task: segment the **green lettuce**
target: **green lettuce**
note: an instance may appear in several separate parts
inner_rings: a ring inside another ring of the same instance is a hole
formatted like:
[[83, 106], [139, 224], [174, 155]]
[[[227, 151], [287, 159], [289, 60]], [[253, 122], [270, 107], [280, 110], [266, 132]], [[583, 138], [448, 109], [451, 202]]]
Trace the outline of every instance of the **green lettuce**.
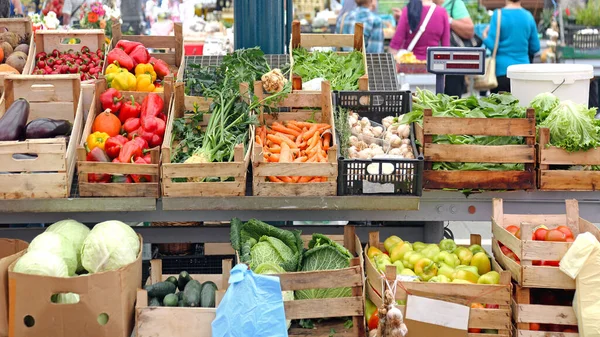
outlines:
[[[309, 248], [304, 254], [300, 271], [307, 271], [330, 270], [348, 268], [350, 265], [350, 261], [353, 257], [351, 253], [344, 247], [321, 234], [313, 234], [312, 240], [309, 243]], [[315, 289], [299, 290], [295, 292], [296, 299], [313, 299], [326, 298], [351, 297], [351, 288], [330, 288], [328, 289]]]
[[550, 144], [570, 152], [585, 151], [597, 147], [600, 143], [600, 132], [599, 121], [595, 119], [596, 108], [589, 109], [584, 105], [575, 103], [567, 100], [562, 102], [555, 108], [550, 113], [546, 119], [540, 126], [550, 129]]
[[554, 94], [550, 93], [541, 93], [536, 96], [531, 102], [531, 107], [535, 110], [536, 114], [536, 124], [541, 124], [547, 118], [551, 111], [557, 107], [560, 103], [560, 101]]

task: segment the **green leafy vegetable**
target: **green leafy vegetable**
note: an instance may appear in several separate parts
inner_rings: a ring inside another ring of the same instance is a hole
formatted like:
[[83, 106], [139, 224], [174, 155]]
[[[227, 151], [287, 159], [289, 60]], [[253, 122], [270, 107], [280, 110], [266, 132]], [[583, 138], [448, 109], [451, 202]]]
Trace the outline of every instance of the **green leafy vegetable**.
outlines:
[[535, 110], [536, 114], [536, 124], [538, 125], [542, 123], [547, 118], [551, 111], [559, 105], [560, 101], [556, 96], [551, 93], [543, 93], [537, 95], [531, 102], [531, 107]]
[[340, 143], [338, 147], [339, 148], [341, 157], [345, 158], [349, 157], [347, 153], [350, 146], [351, 127], [348, 121], [349, 110], [345, 108], [338, 107], [337, 112], [335, 118], [335, 128], [338, 135]]
[[[300, 271], [333, 270], [347, 268], [350, 266], [350, 259], [354, 258], [346, 248], [323, 235], [314, 233], [312, 239], [309, 243], [309, 248], [304, 254]], [[351, 288], [330, 288], [328, 289], [314, 289], [300, 290], [296, 291], [296, 299], [311, 299], [328, 298], [347, 297], [351, 296]]]
[[324, 52], [318, 51], [310, 52], [304, 48], [295, 48], [292, 53], [294, 60], [293, 73], [300, 76], [305, 83], [316, 78], [323, 78], [331, 82], [332, 90], [358, 90], [358, 79], [365, 74], [363, 55], [361, 52], [357, 51], [341, 54], [332, 51]]
[[563, 101], [555, 108], [550, 113], [546, 119], [540, 126], [549, 128], [550, 132], [550, 144], [564, 149], [569, 152], [584, 151], [597, 147], [600, 143], [600, 125], [599, 121], [595, 119], [596, 108], [588, 109], [585, 105], [577, 104], [571, 101]]

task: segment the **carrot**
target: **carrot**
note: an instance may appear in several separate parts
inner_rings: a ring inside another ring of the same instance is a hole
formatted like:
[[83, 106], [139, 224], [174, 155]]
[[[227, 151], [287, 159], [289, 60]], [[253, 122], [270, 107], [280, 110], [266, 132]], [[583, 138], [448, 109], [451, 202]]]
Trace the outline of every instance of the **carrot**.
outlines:
[[322, 133], [325, 131], [329, 130], [330, 128], [331, 130], [331, 126], [327, 125], [324, 126], [320, 127], [319, 126], [318, 131], [320, 131]]
[[280, 162], [291, 162], [292, 160], [292, 156], [290, 150], [290, 148], [287, 143], [283, 142], [281, 145]]
[[280, 160], [280, 155], [276, 154], [267, 154], [267, 161], [270, 162], [279, 162]]
[[321, 179], [321, 177], [313, 177], [309, 182], [310, 183], [314, 183], [323, 181]]
[[268, 177], [269, 181], [277, 183], [281, 183], [284, 181], [282, 181], [278, 178], [274, 176], [270, 176]]
[[293, 183], [297, 183], [301, 177], [299, 176], [293, 176], [292, 178], [291, 176]]
[[293, 180], [290, 178], [292, 177], [282, 176], [277, 177], [283, 182], [288, 183], [293, 183]]
[[331, 143], [331, 133], [325, 133], [323, 136], [323, 148], [326, 152], [330, 147]]
[[272, 141], [277, 144], [281, 145], [282, 141], [283, 142], [287, 143], [290, 148], [298, 148], [294, 142], [288, 138], [287, 137], [283, 137], [279, 134], [277, 135], [268, 135], [267, 137]]
[[268, 151], [272, 153], [281, 153], [281, 147], [277, 145], [274, 146], [270, 148], [268, 148]]
[[300, 178], [298, 182], [299, 183], [308, 183], [311, 179], [313, 177], [304, 176]]
[[260, 137], [257, 135], [256, 138], [256, 142], [260, 145], [261, 145], [262, 147], [263, 143]]
[[309, 158], [305, 156], [301, 156], [295, 159], [294, 160], [293, 162], [306, 162], [308, 159]]
[[294, 130], [298, 132], [302, 132], [302, 129], [298, 126], [292, 123], [289, 123], [289, 122], [285, 125], [289, 128]]
[[300, 122], [296, 122], [295, 124], [300, 127], [306, 127], [310, 129], [313, 126], [317, 126], [317, 128], [320, 128], [328, 126], [330, 127], [330, 125], [325, 123], [318, 123]]
[[306, 140], [310, 139], [317, 131], [318, 127], [315, 125], [313, 125], [305, 134], [304, 132], [303, 138]]
[[303, 130], [297, 137], [296, 139], [296, 143], [300, 148], [300, 144], [302, 144], [303, 140], [303, 136], [304, 132]]
[[295, 136], [294, 138], [295, 138], [301, 133], [297, 131], [290, 128], [288, 128], [280, 124], [274, 124], [271, 126], [272, 130], [283, 133], [283, 134], [287, 134]]

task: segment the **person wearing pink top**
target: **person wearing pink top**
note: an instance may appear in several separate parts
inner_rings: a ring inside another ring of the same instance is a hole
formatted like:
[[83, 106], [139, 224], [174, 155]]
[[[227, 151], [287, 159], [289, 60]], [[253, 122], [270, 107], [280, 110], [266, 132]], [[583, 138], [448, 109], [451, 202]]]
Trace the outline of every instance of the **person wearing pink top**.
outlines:
[[[390, 52], [395, 55], [400, 50], [406, 50], [409, 46], [421, 28], [430, 9], [433, 4], [430, 0], [410, 0], [409, 4], [403, 9], [395, 34], [390, 44]], [[435, 1], [439, 6], [435, 7], [429, 21], [426, 26], [424, 31], [416, 43], [412, 51], [418, 60], [426, 60], [427, 48], [438, 46], [450, 46], [450, 25], [447, 11], [441, 5], [444, 1]]]

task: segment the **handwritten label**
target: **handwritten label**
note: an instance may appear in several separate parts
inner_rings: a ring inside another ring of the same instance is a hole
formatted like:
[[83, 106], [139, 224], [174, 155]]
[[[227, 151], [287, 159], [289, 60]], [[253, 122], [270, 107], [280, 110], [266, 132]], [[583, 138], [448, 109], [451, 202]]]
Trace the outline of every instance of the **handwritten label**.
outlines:
[[470, 310], [468, 306], [461, 305], [449, 302], [431, 299], [412, 295], [408, 295], [406, 311], [406, 319], [423, 322], [426, 323], [461, 330], [467, 330], [469, 318]]

